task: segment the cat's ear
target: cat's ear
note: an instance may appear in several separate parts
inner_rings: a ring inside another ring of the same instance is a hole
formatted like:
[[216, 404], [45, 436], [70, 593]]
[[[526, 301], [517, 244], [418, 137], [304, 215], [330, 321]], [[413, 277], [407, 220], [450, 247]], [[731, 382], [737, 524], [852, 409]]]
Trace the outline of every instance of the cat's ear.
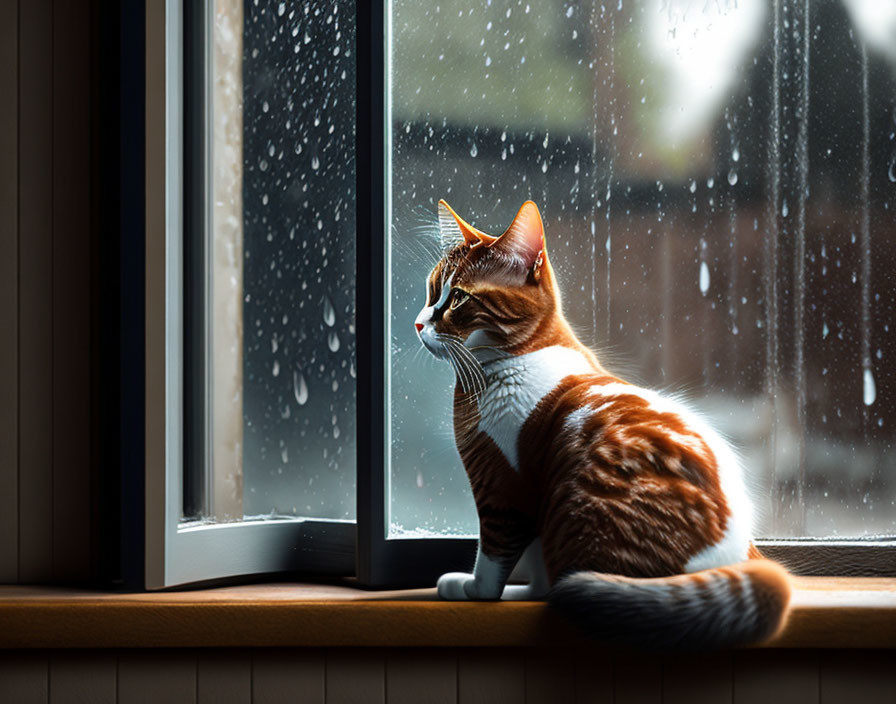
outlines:
[[539, 276], [541, 267], [544, 261], [544, 232], [543, 223], [538, 209], [534, 202], [526, 201], [519, 210], [512, 223], [505, 233], [498, 238], [495, 246], [522, 259], [527, 267], [533, 270], [536, 280]]
[[483, 244], [487, 246], [495, 242], [497, 238], [482, 232], [472, 226], [457, 215], [444, 199], [439, 201], [438, 205], [440, 234], [443, 242], [461, 241], [461, 237], [464, 242], [472, 246]]

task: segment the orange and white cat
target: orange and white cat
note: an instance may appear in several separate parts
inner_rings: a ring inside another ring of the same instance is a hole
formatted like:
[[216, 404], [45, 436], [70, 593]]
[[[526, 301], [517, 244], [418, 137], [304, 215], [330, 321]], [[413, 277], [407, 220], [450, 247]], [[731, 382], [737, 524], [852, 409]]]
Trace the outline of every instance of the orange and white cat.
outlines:
[[[546, 599], [581, 622], [593, 635], [646, 647], [718, 647], [759, 641], [775, 635], [785, 618], [791, 590], [786, 570], [761, 556], [751, 543], [753, 517], [738, 458], [725, 441], [696, 414], [677, 400], [625, 382], [609, 373], [575, 335], [563, 316], [558, 286], [546, 252], [542, 220], [535, 204], [527, 201], [502, 236], [491, 236], [472, 227], [440, 200], [439, 221], [442, 238], [453, 242], [428, 277], [427, 302], [414, 323], [421, 341], [432, 354], [453, 364], [457, 377], [454, 401], [455, 440], [474, 493], [480, 524], [480, 542], [473, 574], [449, 573], [438, 579], [438, 594], [445, 599]], [[510, 572], [522, 558], [532, 578], [527, 586], [506, 585]]]

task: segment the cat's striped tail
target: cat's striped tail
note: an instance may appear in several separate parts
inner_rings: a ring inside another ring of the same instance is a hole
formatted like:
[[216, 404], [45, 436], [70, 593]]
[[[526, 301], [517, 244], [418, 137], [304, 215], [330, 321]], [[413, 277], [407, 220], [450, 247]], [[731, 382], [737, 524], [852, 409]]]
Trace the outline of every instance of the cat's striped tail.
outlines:
[[577, 572], [558, 579], [548, 596], [549, 602], [568, 614], [591, 635], [600, 640], [625, 643], [641, 649], [713, 649], [760, 642], [769, 639], [779, 631], [785, 620], [791, 592], [789, 574], [777, 563], [764, 559], [754, 559], [733, 565], [694, 573], [661, 578], [639, 579], [592, 572]]

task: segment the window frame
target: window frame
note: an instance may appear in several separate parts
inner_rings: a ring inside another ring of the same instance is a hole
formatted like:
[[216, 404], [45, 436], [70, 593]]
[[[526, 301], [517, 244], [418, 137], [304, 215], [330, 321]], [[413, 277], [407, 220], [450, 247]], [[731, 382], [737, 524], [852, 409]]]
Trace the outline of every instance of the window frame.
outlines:
[[[346, 522], [315, 520], [250, 521], [207, 525], [181, 525], [187, 413], [185, 402], [185, 252], [190, 233], [185, 229], [185, 133], [187, 128], [183, 89], [185, 77], [185, 43], [194, 38], [184, 34], [184, 5], [174, 0], [146, 4], [145, 261], [145, 492], [145, 588], [156, 589], [235, 576], [288, 572], [321, 575], [347, 575], [353, 572], [355, 556], [355, 525]], [[194, 4], [201, 25], [209, 0], [196, 0]], [[191, 47], [194, 56], [204, 56], [204, 48]], [[202, 170], [192, 169], [193, 175], [202, 178]]]
[[[184, 527], [179, 525], [183, 496], [183, 468], [197, 449], [185, 448], [189, 418], [196, 416], [185, 395], [185, 375], [197, 370], [186, 366], [185, 350], [200, 343], [185, 339], [188, 292], [184, 284], [187, 231], [205, 216], [185, 210], [185, 192], [196, 193], [196, 184], [185, 181], [185, 157], [200, 165], [205, 157], [203, 148], [185, 155], [185, 139], [197, 114], [185, 100], [184, 81], [196, 80], [196, 67], [186, 65], [185, 56], [203, 55], [204, 49], [187, 43], [203, 33], [192, 32], [182, 4], [169, 0], [145, 6], [145, 266], [143, 335], [145, 340], [143, 449], [145, 477], [144, 516], [144, 587], [154, 589], [229, 577], [284, 572], [320, 575], [355, 575], [360, 584], [371, 587], [432, 586], [440, 573], [472, 568], [477, 540], [469, 538], [387, 538], [389, 508], [390, 258], [391, 67], [390, 63], [391, 11], [387, 0], [357, 1], [356, 183], [357, 479], [357, 523], [319, 520], [263, 521]], [[779, 539], [756, 540], [757, 546], [769, 557], [781, 560], [797, 574], [857, 576], [896, 576], [896, 538], [870, 538], [849, 540]], [[193, 8], [204, 12], [211, 0], [193, 0]], [[201, 167], [189, 171], [191, 181], [204, 178]], [[201, 12], [195, 19], [204, 28]]]

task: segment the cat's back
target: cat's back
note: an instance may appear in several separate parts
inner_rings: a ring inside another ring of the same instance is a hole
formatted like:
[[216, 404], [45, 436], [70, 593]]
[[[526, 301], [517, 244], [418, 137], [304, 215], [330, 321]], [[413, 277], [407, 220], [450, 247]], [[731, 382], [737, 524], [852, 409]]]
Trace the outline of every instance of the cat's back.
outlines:
[[547, 501], [543, 514], [548, 525], [576, 511], [594, 518], [589, 530], [606, 546], [608, 537], [631, 542], [610, 553], [633, 558], [619, 560], [611, 566], [616, 573], [652, 576], [701, 570], [746, 559], [752, 527], [752, 511], [743, 480], [739, 459], [725, 440], [697, 413], [682, 401], [609, 377], [589, 375], [568, 378], [547, 408], [542, 408], [542, 423], [532, 422], [521, 434], [520, 454], [533, 459], [527, 473], [540, 478]]

